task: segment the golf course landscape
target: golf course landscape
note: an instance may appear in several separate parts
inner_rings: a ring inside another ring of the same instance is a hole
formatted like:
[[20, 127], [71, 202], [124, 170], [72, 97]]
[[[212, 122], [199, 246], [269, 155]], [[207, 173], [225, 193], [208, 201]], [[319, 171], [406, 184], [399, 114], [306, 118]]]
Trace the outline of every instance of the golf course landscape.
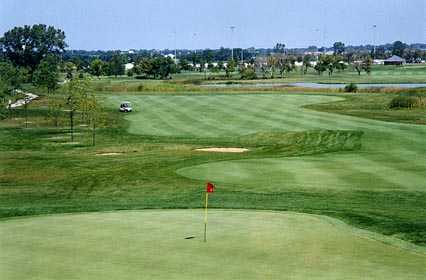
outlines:
[[[426, 147], [425, 143], [426, 125], [381, 120], [327, 112], [352, 100], [352, 107], [361, 106], [365, 100], [388, 98], [378, 93], [343, 94], [283, 92], [278, 89], [259, 92], [207, 92], [201, 89], [197, 92], [160, 93], [98, 92], [105, 109], [104, 126], [97, 132], [97, 146], [90, 146], [90, 132], [83, 126], [75, 132], [74, 142], [69, 142], [67, 129], [43, 129], [43, 99], [31, 103], [31, 118], [42, 126], [18, 130], [19, 115], [2, 123], [2, 166], [0, 170], [2, 206], [0, 270], [5, 279], [22, 279], [23, 275], [32, 275], [29, 279], [55, 279], [62, 275], [67, 279], [103, 279], [107, 277], [133, 279], [134, 275], [140, 275], [139, 279], [232, 279], [234, 274], [247, 279], [291, 277], [291, 279], [359, 279], [366, 275], [374, 279], [421, 279], [425, 272], [426, 253], [425, 249]], [[203, 214], [201, 210], [135, 210], [150, 208], [202, 208], [204, 185], [207, 180], [213, 182], [218, 189], [211, 195], [207, 243], [202, 242]], [[135, 112], [122, 114], [117, 113], [117, 105], [124, 100], [131, 102]], [[239, 153], [205, 152], [197, 149], [210, 148], [245, 148]], [[61, 213], [65, 212], [87, 212], [80, 214], [59, 214], [35, 217], [12, 218], [18, 216]], [[21, 270], [20, 263], [29, 263]], [[353, 110], [355, 116], [364, 112]], [[24, 252], [32, 247], [30, 255]], [[423, 114], [414, 110], [410, 114]]]
[[216, 1], [136, 0], [110, 1], [82, 0], [58, 1], [36, 0], [28, 1], [0, 0], [0, 280], [426, 280], [426, 44], [425, 40], [426, 4], [425, 0], [327, 1], [304, 0]]

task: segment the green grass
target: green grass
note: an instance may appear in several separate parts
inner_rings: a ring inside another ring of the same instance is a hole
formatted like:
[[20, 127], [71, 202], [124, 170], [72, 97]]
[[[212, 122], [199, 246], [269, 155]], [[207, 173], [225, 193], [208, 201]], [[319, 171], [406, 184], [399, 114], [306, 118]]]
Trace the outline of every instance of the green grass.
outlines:
[[387, 238], [350, 227], [334, 219], [313, 215], [259, 211], [227, 211], [213, 210], [209, 212], [208, 243], [202, 242], [203, 226], [203, 212], [199, 210], [183, 210], [151, 211], [147, 210], [69, 215], [59, 215], [3, 221], [0, 230], [0, 278], [10, 280], [25, 279], [215, 279], [361, 279], [366, 277], [372, 279], [424, 279], [426, 256], [423, 251], [409, 251], [410, 245], [392, 238]]
[[[320, 112], [305, 108], [309, 103], [324, 102], [329, 106], [344, 107], [346, 94], [339, 97], [331, 96], [288, 94], [199, 94], [186, 95], [124, 95], [110, 96], [105, 104], [111, 107], [107, 112], [106, 127], [98, 130], [97, 147], [91, 147], [91, 133], [79, 125], [81, 120], [77, 117], [76, 143], [70, 145], [66, 127], [45, 127], [51, 122], [46, 118], [43, 99], [30, 106], [32, 125], [27, 129], [23, 129], [22, 120], [9, 119], [1, 122], [0, 145], [0, 217], [7, 217], [53, 213], [99, 211], [123, 209], [168, 208], [202, 208], [202, 193], [206, 170], [203, 166], [215, 167], [207, 170], [218, 183], [219, 191], [211, 201], [212, 207], [287, 210], [327, 215], [339, 218], [359, 227], [398, 237], [420, 245], [426, 244], [425, 187], [423, 182], [425, 171], [425, 126], [401, 124]], [[250, 152], [241, 154], [222, 154], [198, 152], [193, 149], [210, 146], [249, 147]], [[117, 113], [117, 103], [125, 98], [133, 101], [137, 109], [134, 113], [125, 115]], [[219, 171], [237, 167], [236, 174], [248, 176], [249, 180], [239, 180]], [[375, 95], [360, 94], [360, 100], [373, 104], [382, 102], [380, 98], [374, 99]], [[123, 153], [115, 156], [100, 156], [96, 154], [110, 152]], [[62, 118], [60, 125], [67, 125], [67, 120]], [[255, 171], [259, 176], [250, 175]]]

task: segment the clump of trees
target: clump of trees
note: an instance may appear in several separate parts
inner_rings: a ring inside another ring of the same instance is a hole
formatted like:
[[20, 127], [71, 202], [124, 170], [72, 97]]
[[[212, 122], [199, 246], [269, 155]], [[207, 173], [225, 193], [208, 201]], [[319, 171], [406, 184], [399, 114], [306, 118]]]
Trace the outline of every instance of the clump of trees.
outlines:
[[64, 32], [51, 26], [47, 26], [42, 24], [37, 24], [30, 26], [16, 27], [6, 32], [0, 39], [0, 114], [4, 117], [4, 108], [6, 103], [13, 99], [15, 90], [20, 88], [23, 82], [32, 82], [37, 86], [45, 88], [49, 91], [55, 90], [57, 83], [58, 70], [57, 68], [59, 56], [63, 53], [66, 46]]
[[366, 56], [362, 57], [357, 57], [355, 61], [352, 64], [353, 68], [358, 72], [358, 75], [361, 75], [361, 72], [364, 71], [369, 75], [371, 72], [372, 68], [372, 62], [373, 62], [370, 56]]
[[314, 68], [320, 76], [323, 72], [328, 71], [328, 76], [332, 76], [334, 72], [334, 70], [342, 71], [346, 69], [347, 67], [345, 61], [344, 61], [342, 56], [338, 55], [321, 55], [318, 60], [317, 63]]
[[104, 61], [98, 58], [94, 59], [90, 64], [89, 73], [99, 78], [101, 76], [115, 76], [115, 77], [126, 74], [125, 73], [125, 64], [126, 60], [124, 56], [118, 53], [115, 53], [111, 58], [109, 61]]
[[176, 63], [169, 57], [158, 56], [150, 58], [143, 58], [139, 60], [132, 70], [134, 74], [139, 75], [138, 77], [141, 78], [165, 79], [169, 79], [171, 74], [177, 72]]

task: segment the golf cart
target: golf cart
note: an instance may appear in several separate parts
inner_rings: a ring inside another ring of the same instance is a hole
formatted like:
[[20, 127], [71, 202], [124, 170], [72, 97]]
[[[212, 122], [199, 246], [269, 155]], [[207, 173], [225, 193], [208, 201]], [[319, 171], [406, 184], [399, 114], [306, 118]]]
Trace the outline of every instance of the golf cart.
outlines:
[[125, 101], [121, 103], [120, 108], [119, 107], [120, 112], [132, 112], [132, 110], [131, 103], [127, 101]]

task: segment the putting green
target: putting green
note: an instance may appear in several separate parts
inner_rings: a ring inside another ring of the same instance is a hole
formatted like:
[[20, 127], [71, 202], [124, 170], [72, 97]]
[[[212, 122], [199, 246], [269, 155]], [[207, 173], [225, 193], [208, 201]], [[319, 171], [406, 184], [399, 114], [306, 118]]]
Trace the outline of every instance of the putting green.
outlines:
[[[421, 249], [405, 248], [406, 243], [355, 229], [333, 219], [312, 215], [282, 212], [212, 210], [209, 214], [208, 243], [202, 242], [203, 222], [203, 212], [199, 210], [160, 210], [156, 211], [135, 211], [45, 216], [30, 218], [16, 219], [0, 222], [0, 279], [151, 279], [423, 279], [426, 274], [426, 254]], [[192, 236], [196, 238], [184, 239]]]
[[282, 158], [224, 161], [209, 163], [180, 169], [176, 172], [184, 177], [205, 181], [212, 181], [224, 188], [241, 191], [270, 192], [278, 192], [291, 189], [318, 189], [385, 191], [393, 190], [412, 191], [426, 191], [426, 161], [411, 162], [404, 160], [386, 160], [386, 156], [366, 153], [338, 153], [336, 154], [323, 154], [312, 156]]

